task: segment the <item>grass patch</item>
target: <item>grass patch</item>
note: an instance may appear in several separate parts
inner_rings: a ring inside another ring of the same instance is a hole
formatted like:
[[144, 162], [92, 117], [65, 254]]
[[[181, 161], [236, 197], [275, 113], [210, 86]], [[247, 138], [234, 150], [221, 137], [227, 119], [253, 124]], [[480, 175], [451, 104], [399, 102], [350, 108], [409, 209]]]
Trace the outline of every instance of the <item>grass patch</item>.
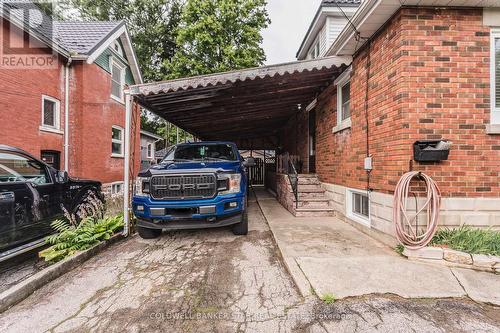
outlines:
[[403, 254], [404, 249], [404, 245], [400, 244], [398, 244], [394, 249], [395, 252], [401, 255]]
[[431, 242], [432, 245], [446, 245], [452, 249], [474, 254], [486, 254], [500, 256], [500, 232], [489, 229], [474, 229], [465, 225], [455, 229], [441, 229], [436, 233]]
[[331, 294], [332, 293], [328, 293], [321, 296], [321, 300], [326, 304], [331, 304], [335, 302], [336, 300], [336, 299], [335, 295]]

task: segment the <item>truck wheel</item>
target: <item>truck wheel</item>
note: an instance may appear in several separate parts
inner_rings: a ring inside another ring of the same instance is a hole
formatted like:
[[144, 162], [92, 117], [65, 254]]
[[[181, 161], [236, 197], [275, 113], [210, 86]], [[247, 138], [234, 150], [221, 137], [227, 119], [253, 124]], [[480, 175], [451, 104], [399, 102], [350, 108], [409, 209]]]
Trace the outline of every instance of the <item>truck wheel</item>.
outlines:
[[162, 231], [161, 229], [153, 229], [141, 227], [137, 227], [137, 230], [140, 237], [144, 239], [153, 239], [158, 237], [161, 235]]
[[232, 227], [232, 231], [234, 235], [247, 235], [248, 233], [248, 219], [247, 210], [245, 210], [242, 215], [242, 221]]

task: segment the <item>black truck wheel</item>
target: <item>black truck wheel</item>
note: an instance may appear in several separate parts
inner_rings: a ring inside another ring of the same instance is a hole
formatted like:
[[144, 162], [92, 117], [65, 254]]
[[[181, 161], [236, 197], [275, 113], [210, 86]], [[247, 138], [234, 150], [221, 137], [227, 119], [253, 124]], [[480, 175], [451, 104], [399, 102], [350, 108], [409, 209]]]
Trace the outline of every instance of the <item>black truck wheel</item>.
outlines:
[[141, 227], [137, 227], [137, 230], [140, 237], [144, 239], [153, 239], [158, 237], [161, 235], [162, 231], [161, 229], [153, 229]]
[[242, 220], [240, 223], [236, 224], [232, 227], [232, 231], [234, 235], [247, 235], [248, 233], [248, 218], [247, 211], [246, 208], [242, 215]]

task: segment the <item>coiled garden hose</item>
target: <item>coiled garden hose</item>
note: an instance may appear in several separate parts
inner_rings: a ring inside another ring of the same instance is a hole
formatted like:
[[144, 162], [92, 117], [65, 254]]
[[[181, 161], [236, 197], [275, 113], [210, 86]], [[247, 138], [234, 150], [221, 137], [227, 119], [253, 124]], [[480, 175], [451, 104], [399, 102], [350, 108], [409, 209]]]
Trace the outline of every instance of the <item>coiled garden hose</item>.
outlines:
[[[441, 200], [441, 194], [439, 188], [434, 180], [427, 175], [417, 171], [412, 171], [403, 175], [398, 182], [395, 189], [393, 203], [393, 219], [396, 230], [396, 235], [399, 241], [408, 248], [413, 249], [421, 248], [427, 245], [432, 239], [437, 229]], [[407, 204], [411, 180], [417, 177], [425, 182], [427, 195], [425, 203], [416, 212], [416, 214], [411, 219], [407, 213]], [[419, 214], [426, 209], [427, 217], [427, 224], [423, 230], [414, 230], [416, 220]]]

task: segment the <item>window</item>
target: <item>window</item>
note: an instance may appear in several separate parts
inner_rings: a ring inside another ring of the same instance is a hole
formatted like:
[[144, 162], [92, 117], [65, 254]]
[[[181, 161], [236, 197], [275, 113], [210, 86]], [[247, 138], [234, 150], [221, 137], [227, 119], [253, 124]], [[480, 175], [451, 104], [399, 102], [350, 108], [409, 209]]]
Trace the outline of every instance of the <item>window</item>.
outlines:
[[229, 161], [233, 161], [237, 160], [237, 155], [235, 150], [231, 144], [213, 144], [180, 144], [173, 147], [167, 154], [163, 161], [165, 163], [175, 160], [180, 162], [184, 161], [187, 162], [199, 160], [202, 160], [206, 162]]
[[124, 153], [123, 149], [124, 143], [124, 141], [123, 128], [122, 128], [118, 126], [113, 126], [112, 129], [112, 153], [111, 155], [115, 157], [123, 157]]
[[491, 35], [491, 73], [490, 77], [491, 81], [491, 124], [500, 125], [500, 29], [493, 29]]
[[111, 184], [110, 189], [111, 194], [114, 195], [121, 194], [123, 191], [123, 182], [116, 182]]
[[368, 194], [365, 192], [357, 190], [348, 189], [346, 197], [347, 199], [346, 205], [347, 211], [347, 216], [351, 219], [366, 225], [369, 225], [370, 221], [370, 203]]
[[147, 146], [147, 157], [149, 158], [153, 158], [153, 145], [152, 143], [148, 143]]
[[350, 85], [351, 67], [349, 67], [336, 79], [334, 83], [337, 87], [337, 125], [333, 131], [336, 132], [350, 127], [351, 125], [350, 92]]
[[60, 102], [56, 99], [48, 96], [42, 95], [42, 123], [41, 127], [46, 128], [54, 129], [58, 130], [60, 126]]
[[340, 87], [340, 99], [341, 103], [340, 107], [341, 119], [343, 121], [349, 118], [350, 118], [350, 82], [346, 82], [343, 86]]
[[125, 71], [123, 67], [111, 58], [111, 73], [112, 77], [111, 96], [121, 102], [123, 102], [123, 90], [125, 83]]
[[41, 163], [26, 156], [9, 152], [0, 152], [0, 183], [15, 182], [28, 182], [40, 185], [51, 183], [50, 177], [47, 172], [47, 168]]
[[318, 58], [320, 53], [320, 44], [319, 40], [317, 40], [314, 45], [311, 52], [311, 58], [314, 59]]

